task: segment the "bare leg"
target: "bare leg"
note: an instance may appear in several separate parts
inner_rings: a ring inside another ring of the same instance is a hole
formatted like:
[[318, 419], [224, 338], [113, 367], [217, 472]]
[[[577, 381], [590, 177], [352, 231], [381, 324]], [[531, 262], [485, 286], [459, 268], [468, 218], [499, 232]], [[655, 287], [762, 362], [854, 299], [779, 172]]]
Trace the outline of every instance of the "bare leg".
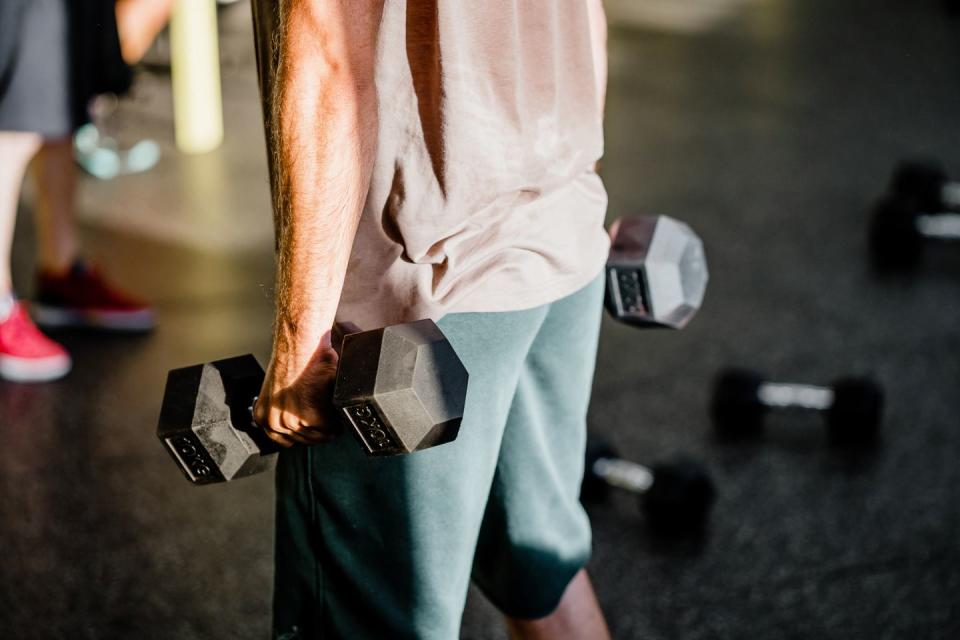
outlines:
[[20, 192], [25, 171], [30, 160], [40, 147], [42, 140], [38, 134], [27, 132], [0, 131], [0, 170], [0, 296], [10, 290], [12, 285], [10, 270], [12, 240]]
[[546, 617], [534, 620], [526, 620], [507, 618], [508, 629], [513, 640], [610, 640], [610, 634], [589, 578], [585, 570], [581, 570], [569, 584], [556, 610]]
[[123, 59], [129, 64], [135, 64], [140, 61], [156, 37], [168, 21], [172, 10], [173, 0], [120, 0], [116, 5], [116, 15]]
[[154, 314], [148, 303], [109, 284], [96, 268], [72, 270], [79, 256], [79, 232], [75, 218], [75, 199], [77, 183], [77, 169], [73, 159], [71, 140], [44, 142], [32, 165], [37, 183], [37, 203], [36, 210], [38, 245], [37, 301], [32, 307], [32, 313], [38, 324], [48, 327], [94, 327], [107, 330], [144, 331], [154, 327]]
[[37, 199], [36, 214], [38, 237], [38, 261], [40, 269], [56, 273], [63, 273], [74, 263], [79, 254], [78, 234], [75, 220], [76, 168], [73, 158], [71, 139], [46, 141], [37, 154], [32, 167], [37, 186]]

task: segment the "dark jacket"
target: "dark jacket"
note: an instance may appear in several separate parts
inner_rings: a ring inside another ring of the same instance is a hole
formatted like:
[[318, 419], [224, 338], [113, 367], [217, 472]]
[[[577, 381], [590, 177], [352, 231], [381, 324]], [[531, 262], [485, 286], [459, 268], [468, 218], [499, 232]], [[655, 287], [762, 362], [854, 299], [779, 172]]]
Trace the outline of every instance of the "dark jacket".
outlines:
[[0, 0], [0, 96], [3, 94], [12, 71], [18, 45], [21, 21], [26, 3], [30, 0]]
[[[72, 120], [76, 127], [88, 120], [88, 104], [91, 98], [102, 93], [123, 94], [129, 90], [132, 80], [132, 71], [122, 58], [116, 21], [114, 0], [62, 0], [67, 8], [70, 74], [70, 100]], [[32, 0], [0, 0], [0, 97], [4, 93], [15, 62], [20, 43], [22, 22], [25, 10]]]
[[88, 119], [87, 104], [92, 97], [104, 93], [124, 94], [129, 90], [132, 80], [132, 70], [122, 59], [116, 20], [114, 0], [67, 0], [71, 45], [72, 104], [74, 108], [74, 122], [81, 123]]

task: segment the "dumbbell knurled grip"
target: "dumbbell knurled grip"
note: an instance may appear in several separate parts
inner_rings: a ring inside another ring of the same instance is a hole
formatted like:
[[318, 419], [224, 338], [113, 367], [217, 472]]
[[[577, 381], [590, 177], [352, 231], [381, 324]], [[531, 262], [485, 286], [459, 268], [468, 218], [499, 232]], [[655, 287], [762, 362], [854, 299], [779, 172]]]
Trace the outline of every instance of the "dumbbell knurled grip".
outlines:
[[248, 412], [250, 417], [251, 425], [256, 428], [259, 428], [259, 425], [257, 425], [254, 412], [260, 395], [255, 395], [252, 399], [248, 408]]
[[757, 391], [757, 397], [760, 403], [770, 408], [799, 408], [817, 410], [828, 410], [832, 407], [835, 395], [832, 388], [812, 385], [788, 383], [776, 383], [768, 382], [760, 385]]
[[919, 215], [915, 220], [915, 227], [918, 233], [923, 237], [936, 240], [960, 240], [960, 214], [945, 213]]

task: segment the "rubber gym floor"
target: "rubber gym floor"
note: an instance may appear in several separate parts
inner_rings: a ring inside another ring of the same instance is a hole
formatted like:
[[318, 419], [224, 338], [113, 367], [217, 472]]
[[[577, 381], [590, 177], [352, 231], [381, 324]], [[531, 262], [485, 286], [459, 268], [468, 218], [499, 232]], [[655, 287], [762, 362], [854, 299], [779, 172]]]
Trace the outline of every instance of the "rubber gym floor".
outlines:
[[[622, 495], [590, 509], [594, 528], [592, 575], [615, 638], [956, 638], [960, 632], [960, 258], [957, 246], [932, 248], [914, 276], [880, 279], [869, 269], [865, 242], [869, 204], [882, 192], [894, 162], [903, 155], [933, 155], [960, 176], [960, 22], [947, 18], [938, 0], [621, 0], [612, 2], [606, 156], [601, 167], [610, 195], [610, 218], [630, 213], [665, 213], [688, 221], [705, 240], [712, 278], [701, 314], [683, 332], [644, 332], [604, 320], [590, 422], [629, 458], [647, 463], [681, 451], [702, 458], [714, 476], [719, 495], [707, 531], [700, 539], [663, 541], [651, 535], [632, 497]], [[175, 152], [163, 40], [114, 119], [123, 135], [156, 137], [165, 154], [155, 171], [108, 182], [82, 181], [80, 207], [87, 253], [98, 258], [116, 280], [149, 296], [159, 310], [160, 328], [150, 336], [122, 337], [69, 332], [57, 334], [76, 357], [75, 371], [64, 381], [36, 387], [0, 383], [0, 633], [3, 638], [267, 638], [272, 570], [272, 485], [269, 476], [208, 488], [189, 487], [153, 436], [167, 369], [252, 350], [261, 360], [269, 354], [272, 231], [247, 8], [239, 5], [220, 13], [226, 140], [220, 151], [187, 157]], [[730, 364], [756, 367], [786, 381], [825, 382], [847, 373], [872, 372], [885, 384], [888, 399], [881, 443], [872, 450], [846, 455], [829, 448], [818, 416], [776, 416], [762, 442], [734, 447], [711, 438], [706, 410], [713, 373]], [[15, 286], [23, 296], [32, 291], [33, 236], [30, 189], [24, 195], [14, 249]], [[461, 637], [476, 640], [506, 638], [495, 609], [471, 591]]]

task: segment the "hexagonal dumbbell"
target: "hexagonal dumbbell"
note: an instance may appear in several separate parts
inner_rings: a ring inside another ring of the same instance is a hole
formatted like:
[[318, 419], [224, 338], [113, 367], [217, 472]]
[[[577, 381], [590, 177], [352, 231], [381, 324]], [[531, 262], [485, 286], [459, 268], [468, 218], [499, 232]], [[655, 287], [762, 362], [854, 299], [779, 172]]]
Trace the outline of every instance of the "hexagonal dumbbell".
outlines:
[[875, 206], [870, 229], [870, 247], [873, 260], [877, 267], [885, 269], [908, 268], [915, 266], [920, 260], [926, 241], [952, 242], [960, 240], [960, 214], [920, 208], [918, 200], [903, 195], [892, 195], [883, 199]]
[[[448, 340], [432, 320], [425, 320], [344, 335], [332, 401], [339, 415], [370, 457], [410, 453], [455, 440], [463, 415], [468, 378], [467, 371]], [[273, 468], [279, 447], [254, 424], [251, 411], [264, 379], [264, 371], [250, 354], [170, 371], [156, 434], [188, 479], [196, 485], [233, 480]]]
[[595, 435], [589, 435], [587, 444], [584, 477], [580, 496], [585, 502], [598, 501], [606, 497], [611, 487], [627, 491], [638, 496], [641, 509], [653, 529], [672, 533], [697, 531], [704, 525], [715, 498], [714, 484], [703, 465], [687, 457], [680, 457], [648, 467], [621, 458], [608, 441]]
[[632, 216], [618, 219], [610, 226], [611, 248], [606, 267], [607, 274], [606, 307], [610, 314], [619, 321], [641, 327], [661, 327], [679, 329], [689, 322], [701, 306], [709, 276], [702, 241], [688, 225], [667, 216]]
[[889, 185], [889, 194], [913, 200], [919, 209], [930, 212], [960, 211], [960, 183], [951, 181], [945, 169], [938, 161], [931, 159], [908, 159], [900, 162], [895, 169]]
[[741, 438], [759, 435], [763, 430], [767, 414], [773, 409], [794, 409], [824, 412], [831, 442], [836, 445], [847, 446], [868, 445], [876, 440], [882, 416], [884, 394], [879, 384], [870, 378], [848, 377], [838, 379], [829, 387], [802, 384], [770, 382], [757, 372], [741, 369], [728, 369], [721, 372], [716, 378], [711, 405], [711, 412], [715, 428], [719, 435], [730, 438]]

